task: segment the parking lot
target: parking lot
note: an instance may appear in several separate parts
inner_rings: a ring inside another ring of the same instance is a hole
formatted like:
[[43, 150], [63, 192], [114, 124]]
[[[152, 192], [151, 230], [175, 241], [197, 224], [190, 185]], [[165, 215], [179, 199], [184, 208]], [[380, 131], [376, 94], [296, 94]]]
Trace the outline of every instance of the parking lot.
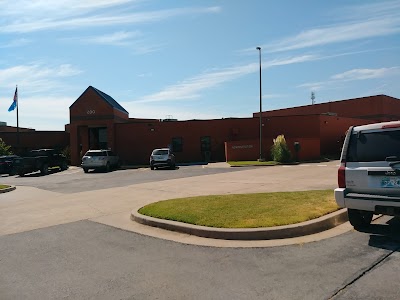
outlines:
[[178, 197], [213, 194], [330, 189], [336, 186], [337, 160], [326, 163], [320, 163], [270, 167], [226, 168], [223, 164], [204, 166], [183, 166], [175, 170], [126, 169], [107, 173], [98, 172], [85, 174], [78, 167], [62, 172], [56, 172], [46, 176], [2, 177], [0, 182], [18, 185], [15, 191], [0, 195], [0, 294], [2, 299], [51, 299], [60, 298], [83, 299], [307, 299], [378, 299], [399, 299], [398, 281], [387, 278], [397, 278], [400, 268], [400, 223], [391, 217], [378, 218], [366, 232], [357, 232], [344, 224], [333, 234], [322, 233], [311, 240], [299, 240], [286, 245], [271, 247], [265, 241], [215, 241], [161, 230], [134, 223], [129, 218], [131, 210], [151, 202]]
[[91, 170], [86, 175], [81, 168], [72, 166], [67, 171], [59, 171], [57, 168], [48, 175], [43, 176], [38, 172], [28, 174], [22, 177], [3, 175], [0, 179], [0, 183], [21, 186], [27, 186], [36, 187], [40, 189], [62, 193], [73, 193], [118, 187], [151, 182], [155, 182], [180, 178], [198, 176], [229, 172], [234, 172], [240, 170], [237, 168], [229, 168], [223, 164], [217, 164], [214, 166], [199, 165], [179, 166], [174, 170], [166, 169], [151, 170], [147, 167], [125, 167], [109, 172]]

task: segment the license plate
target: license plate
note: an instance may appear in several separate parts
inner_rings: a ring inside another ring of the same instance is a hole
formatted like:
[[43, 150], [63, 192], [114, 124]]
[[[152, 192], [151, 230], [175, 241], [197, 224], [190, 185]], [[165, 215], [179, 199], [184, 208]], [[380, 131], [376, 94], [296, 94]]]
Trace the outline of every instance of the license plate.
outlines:
[[381, 183], [381, 187], [384, 188], [400, 188], [400, 177], [384, 177], [386, 178], [382, 178]]

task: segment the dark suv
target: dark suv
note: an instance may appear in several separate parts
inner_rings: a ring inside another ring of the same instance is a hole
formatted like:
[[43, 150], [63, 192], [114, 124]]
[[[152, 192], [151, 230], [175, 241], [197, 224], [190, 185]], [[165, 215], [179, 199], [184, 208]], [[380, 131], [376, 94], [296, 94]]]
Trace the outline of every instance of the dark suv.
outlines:
[[369, 225], [372, 220], [373, 214], [382, 214], [394, 216], [400, 216], [400, 121], [389, 122], [372, 124], [354, 127], [350, 127], [346, 136], [343, 147], [341, 157], [341, 164], [338, 171], [338, 188], [334, 191], [337, 204], [348, 209], [348, 215], [350, 223], [356, 228], [361, 228]]
[[6, 156], [0, 156], [0, 174], [8, 174], [13, 175], [13, 168], [14, 160], [20, 157], [16, 155], [8, 155]]
[[23, 176], [28, 173], [40, 171], [42, 175], [47, 175], [49, 172], [49, 168], [59, 168], [60, 170], [64, 170], [68, 169], [67, 159], [60, 151], [53, 149], [39, 149], [28, 152], [26, 156], [22, 157], [14, 158], [13, 171], [21, 176]]

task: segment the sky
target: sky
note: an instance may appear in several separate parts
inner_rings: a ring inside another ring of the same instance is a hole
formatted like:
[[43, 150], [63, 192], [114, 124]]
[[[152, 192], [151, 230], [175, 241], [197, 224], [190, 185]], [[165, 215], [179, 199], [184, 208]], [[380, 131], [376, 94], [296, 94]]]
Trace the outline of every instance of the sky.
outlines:
[[260, 54], [261, 58], [262, 111], [312, 104], [311, 93], [315, 95], [315, 103], [319, 103], [382, 94], [400, 98], [400, 0], [338, 0], [334, 1], [310, 0], [295, 1], [291, 0], [89, 0], [0, 0], [0, 120], [10, 126], [17, 126], [16, 110], [8, 112], [17, 85], [18, 95], [19, 126], [39, 130], [64, 130], [64, 126], [69, 123], [69, 106], [91, 85], [111, 96], [127, 110], [130, 118], [172, 118], [180, 120], [249, 117], [260, 108]]

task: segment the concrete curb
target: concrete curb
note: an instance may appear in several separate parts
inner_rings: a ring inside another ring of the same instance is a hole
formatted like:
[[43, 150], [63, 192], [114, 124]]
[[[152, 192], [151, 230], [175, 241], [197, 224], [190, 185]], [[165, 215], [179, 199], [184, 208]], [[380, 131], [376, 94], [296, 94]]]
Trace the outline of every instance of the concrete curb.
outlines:
[[0, 189], [0, 193], [4, 193], [12, 191], [16, 189], [16, 186], [9, 186], [8, 188]]
[[283, 226], [279, 226], [268, 228], [241, 228], [237, 229], [217, 228], [193, 225], [179, 222], [166, 220], [145, 216], [135, 211], [131, 211], [131, 220], [135, 221], [141, 224], [147, 225], [173, 231], [184, 233], [201, 237], [228, 240], [267, 240], [291, 238], [313, 234], [330, 229], [348, 221], [347, 213], [347, 209], [342, 209], [319, 218], [301, 223]]

